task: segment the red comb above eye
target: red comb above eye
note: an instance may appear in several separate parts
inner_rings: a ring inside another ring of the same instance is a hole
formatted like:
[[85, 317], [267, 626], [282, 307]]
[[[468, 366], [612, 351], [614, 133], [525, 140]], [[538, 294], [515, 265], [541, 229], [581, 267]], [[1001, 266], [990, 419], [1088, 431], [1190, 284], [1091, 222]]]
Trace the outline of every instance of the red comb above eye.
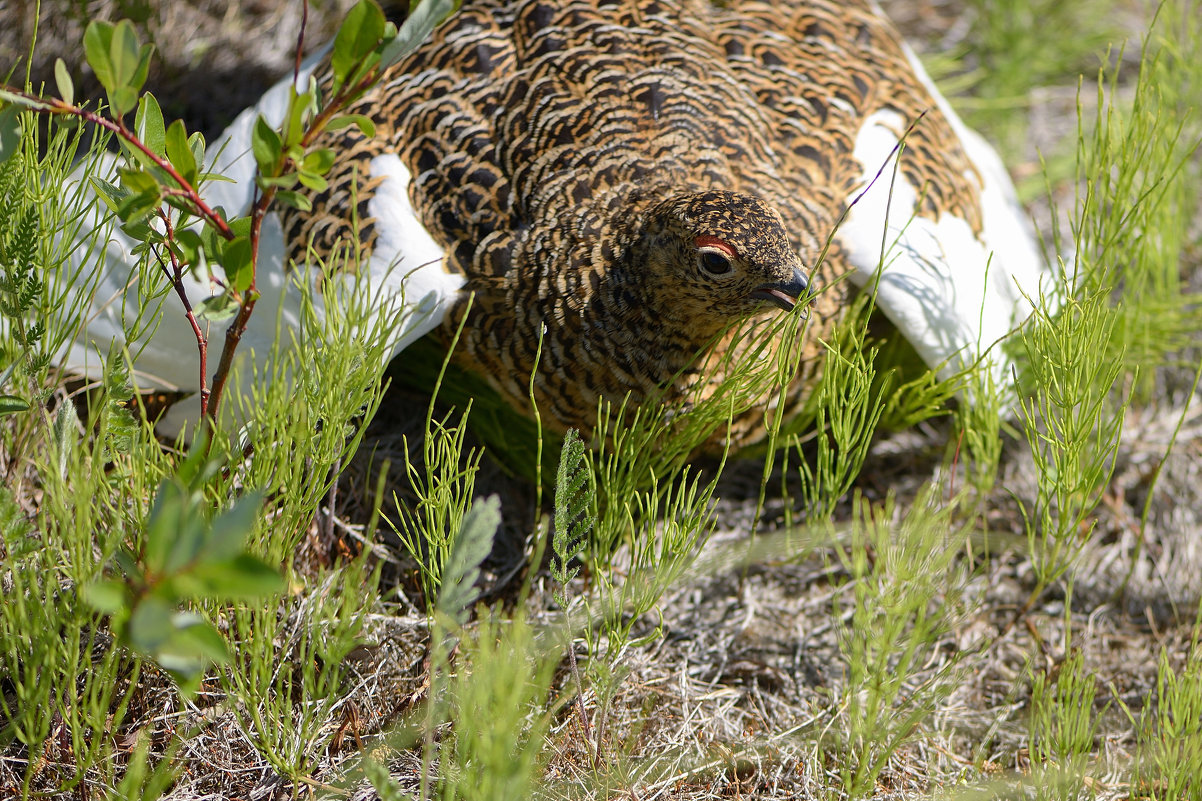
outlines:
[[705, 247], [712, 247], [720, 251], [729, 258], [737, 258], [738, 256], [736, 249], [724, 240], [718, 237], [710, 235], [698, 235], [695, 240], [695, 244], [698, 248]]

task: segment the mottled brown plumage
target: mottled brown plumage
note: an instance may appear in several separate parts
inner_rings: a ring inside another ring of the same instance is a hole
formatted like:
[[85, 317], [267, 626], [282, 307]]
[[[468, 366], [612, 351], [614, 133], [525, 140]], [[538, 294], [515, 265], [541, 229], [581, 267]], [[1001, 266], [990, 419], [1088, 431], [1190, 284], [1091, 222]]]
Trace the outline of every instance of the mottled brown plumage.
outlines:
[[[849, 265], [839, 239], [814, 275], [808, 275], [848, 201], [889, 154], [868, 166], [852, 152], [871, 115], [896, 111], [895, 137], [917, 119], [900, 162], [901, 178], [920, 191], [915, 214], [933, 220], [952, 214], [979, 235], [982, 225], [975, 171], [955, 133], [910, 64], [896, 34], [869, 2], [814, 0], [792, 4], [682, 0], [471, 0], [413, 56], [396, 66], [355, 111], [374, 118], [378, 135], [370, 141], [350, 127], [329, 137], [340, 156], [328, 191], [315, 195], [312, 213], [284, 212], [284, 230], [297, 257], [310, 243], [328, 251], [349, 240], [371, 249], [378, 231], [369, 206], [378, 182], [372, 159], [395, 152], [412, 175], [410, 196], [421, 222], [446, 252], [446, 268], [466, 276], [465, 292], [441, 327], [445, 339], [456, 330], [474, 292], [456, 359], [487, 377], [514, 406], [526, 409], [529, 374], [544, 423], [591, 429], [598, 399], [645, 398], [676, 376], [668, 397], [680, 396], [698, 377], [685, 369], [731, 322], [779, 314], [798, 294], [803, 273], [822, 289], [810, 306], [810, 336], [798, 382], [799, 395], [814, 380], [818, 344], [845, 301]], [[729, 342], [719, 337], [706, 361], [713, 365]], [[544, 331], [542, 360], [536, 367], [535, 354]], [[739, 430], [754, 431], [755, 412]]]

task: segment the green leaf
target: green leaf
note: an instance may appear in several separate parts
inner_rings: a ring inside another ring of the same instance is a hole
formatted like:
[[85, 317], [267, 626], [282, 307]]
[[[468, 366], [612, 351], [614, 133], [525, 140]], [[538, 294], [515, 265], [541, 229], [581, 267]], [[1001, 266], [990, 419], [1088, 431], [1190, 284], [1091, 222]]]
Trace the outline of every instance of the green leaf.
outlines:
[[153, 657], [161, 646], [167, 642], [174, 632], [172, 621], [175, 611], [171, 604], [159, 597], [152, 595], [144, 598], [137, 603], [125, 629], [125, 638], [135, 649]]
[[153, 175], [145, 170], [134, 168], [124, 168], [119, 173], [123, 187], [131, 194], [145, 192], [157, 192], [159, 188], [159, 183]]
[[109, 50], [115, 76], [120, 86], [131, 91], [135, 94], [139, 92], [144, 84], [148, 75], [150, 58], [153, 51], [153, 45], [142, 45], [132, 23], [128, 20], [120, 20], [115, 28]]
[[280, 190], [277, 194], [277, 200], [285, 205], [302, 211], [307, 212], [312, 210], [312, 200], [306, 195], [299, 192], [288, 190]]
[[[220, 248], [219, 242], [223, 241], [217, 231], [217, 230], [210, 221], [206, 220], [200, 231], [200, 235], [203, 249], [207, 255], [207, 259], [211, 261], [215, 260]], [[214, 210], [217, 215], [225, 220], [225, 213], [223, 207], [219, 207]]]
[[566, 608], [567, 603], [564, 587], [577, 575], [579, 567], [570, 566], [584, 548], [595, 522], [590, 512], [594, 505], [594, 491], [590, 482], [591, 474], [585, 455], [585, 445], [574, 428], [566, 432], [562, 445], [555, 492], [555, 515], [552, 545], [555, 556], [551, 566], [551, 574], [560, 587], [554, 593], [556, 601]]
[[143, 563], [148, 573], [159, 577], [173, 574], [195, 560], [204, 543], [205, 521], [198, 504], [194, 500], [191, 492], [174, 479], [165, 479], [158, 489], [148, 518], [144, 542]]
[[17, 413], [28, 410], [29, 404], [18, 396], [6, 394], [0, 394], [0, 415], [7, 414]]
[[176, 230], [175, 239], [178, 256], [185, 265], [195, 264], [199, 258], [200, 252], [205, 248], [201, 235], [191, 228]]
[[74, 89], [73, 82], [68, 69], [62, 58], [56, 58], [54, 69], [56, 83], [60, 98], [68, 105], [74, 105]]
[[137, 243], [131, 250], [131, 254], [136, 255], [150, 251], [150, 246], [163, 242], [165, 238], [163, 234], [150, 226], [145, 215], [120, 226], [122, 231]]
[[212, 522], [202, 562], [227, 560], [241, 553], [244, 549], [247, 538], [253, 531], [263, 500], [263, 495], [259, 492], [250, 492], [237, 499], [231, 508], [218, 515]]
[[19, 114], [19, 106], [11, 105], [0, 110], [0, 164], [4, 163], [20, 149], [22, 130]]
[[238, 313], [239, 305], [230, 293], [225, 292], [205, 299], [195, 306], [196, 316], [201, 319], [214, 324], [222, 323], [233, 318]]
[[196, 692], [208, 666], [213, 663], [223, 664], [229, 661], [228, 648], [218, 632], [206, 621], [198, 615], [188, 612], [179, 612], [170, 620], [173, 628], [171, 636], [156, 649], [151, 655], [157, 663], [172, 674], [178, 684], [181, 695], [187, 698]]
[[[206, 142], [203, 135], [199, 132], [193, 132], [188, 138], [188, 144], [192, 154], [192, 159], [195, 164], [199, 165], [205, 163]], [[229, 182], [231, 179], [225, 178]]]
[[67, 402], [60, 405], [54, 421], [53, 435], [58, 463], [57, 467], [61, 478], [66, 479], [71, 458], [77, 446], [79, 435], [78, 431], [79, 419], [73, 403]]
[[[135, 134], [151, 151], [160, 156], [164, 155], [165, 149], [165, 134], [164, 119], [159, 104], [152, 94], [147, 93], [139, 99], [135, 121]], [[145, 155], [136, 148], [130, 148], [131, 152], [140, 159], [145, 159]]]
[[187, 455], [183, 461], [176, 467], [176, 478], [183, 485], [194, 491], [198, 490], [214, 477], [219, 474], [222, 468], [222, 462], [218, 459], [211, 456], [208, 448], [209, 436], [206, 428], [202, 426], [193, 440]]
[[168, 601], [152, 594], [139, 602], [122, 634], [122, 640], [172, 673], [184, 693], [194, 692], [205, 669], [212, 663], [224, 664], [229, 661], [229, 650], [223, 638], [204, 618], [194, 612], [176, 611]]
[[192, 597], [224, 601], [256, 599], [283, 592], [288, 586], [277, 569], [263, 560], [247, 553], [242, 553], [229, 560], [203, 564], [179, 577], [179, 587]]
[[188, 184], [194, 187], [197, 181], [198, 167], [194, 154], [190, 146], [184, 123], [180, 120], [175, 120], [167, 130], [165, 140], [166, 156], [179, 173]]
[[365, 137], [370, 138], [374, 137], [375, 133], [375, 123], [368, 117], [361, 114], [346, 114], [334, 117], [326, 126], [326, 130], [331, 131], [336, 131], [354, 125], [358, 127], [360, 131]]
[[219, 263], [225, 274], [227, 285], [237, 293], [241, 293], [250, 287], [253, 278], [252, 247], [248, 236], [239, 236], [233, 240], [226, 242], [222, 248]]
[[91, 181], [93, 188], [110, 210], [115, 213], [129, 193], [120, 187], [95, 176], [92, 176]]
[[105, 615], [116, 615], [126, 609], [128, 600], [126, 590], [126, 585], [121, 581], [113, 579], [103, 579], [84, 585], [81, 589], [81, 596], [85, 603], [98, 612]]
[[110, 345], [103, 372], [103, 409], [98, 430], [104, 441], [103, 458], [111, 461], [115, 455], [128, 454], [132, 448], [139, 426], [129, 408], [129, 403], [133, 397], [133, 391], [128, 360], [118, 341], [113, 339]]
[[311, 190], [317, 192], [325, 191], [328, 187], [328, 183], [324, 177], [318, 174], [301, 170], [297, 175], [302, 185]]
[[175, 635], [171, 638], [170, 651], [182, 655], [191, 655], [208, 662], [223, 664], [229, 661], [228, 647], [218, 631], [200, 616], [191, 612], [177, 612], [172, 618], [172, 624], [175, 629]]
[[85, 57], [108, 94], [113, 117], [121, 117], [137, 105], [139, 93], [148, 75], [150, 58], [153, 51], [153, 45], [142, 45], [132, 24], [127, 19], [115, 24], [93, 20], [85, 31], [84, 42]]
[[127, 547], [120, 547], [114, 552], [112, 560], [126, 577], [139, 583], [144, 584], [144, 578], [136, 556]]
[[135, 107], [138, 101], [138, 93], [130, 87], [118, 87], [109, 94], [109, 100], [113, 113], [113, 117], [122, 117], [130, 110]]
[[385, 46], [381, 54], [380, 70], [387, 69], [416, 50], [429, 36], [437, 26], [459, 8], [461, 0], [422, 0], [411, 12], [393, 40]]
[[140, 92], [148, 77], [151, 58], [155, 47], [151, 44], [146, 44], [141, 46], [136, 67], [131, 77], [130, 88], [135, 92]]
[[252, 219], [248, 216], [232, 219], [226, 221], [232, 233], [237, 237], [249, 237], [252, 226]]
[[104, 88], [108, 91], [116, 85], [115, 70], [109, 53], [115, 26], [111, 23], [100, 20], [93, 20], [86, 28], [83, 41], [85, 58], [87, 62]]
[[[154, 212], [161, 198], [157, 193], [139, 193], [137, 194], [129, 194], [117, 209], [117, 216], [124, 221], [137, 223]], [[134, 235], [140, 239], [144, 239], [144, 235]], [[130, 231], [137, 230], [131, 227]]]
[[252, 130], [252, 150], [260, 173], [264, 176], [274, 176], [277, 171], [283, 150], [283, 145], [279, 133], [275, 131], [263, 116], [259, 115]]
[[305, 156], [301, 164], [301, 171], [319, 175], [323, 175], [328, 172], [335, 162], [336, 158], [335, 152], [330, 148], [320, 148], [312, 151]]
[[331, 65], [336, 86], [342, 86], [359, 63], [374, 52], [384, 34], [385, 28], [385, 17], [379, 6], [372, 0], [360, 0], [348, 13], [335, 38], [331, 58]]
[[140, 43], [136, 32], [131, 22], [127, 20], [119, 20], [113, 28], [108, 50], [113, 72], [114, 81], [116, 85], [130, 85], [129, 79], [133, 77], [136, 70], [139, 57]]
[[289, 103], [282, 128], [282, 141], [285, 149], [299, 148], [299, 144], [305, 134], [304, 120], [306, 112], [314, 108], [315, 104], [315, 97], [309, 91], [298, 95], [294, 87], [290, 87]]
[[269, 177], [260, 175], [257, 181], [260, 187], [264, 190], [271, 188], [276, 188], [289, 189], [297, 184], [299, 180], [298, 176], [294, 173], [288, 173], [280, 176]]
[[145, 170], [134, 168], [124, 168], [119, 171], [121, 183], [125, 193], [115, 209], [117, 216], [125, 222], [136, 221], [156, 210], [161, 200], [162, 188], [154, 176]]

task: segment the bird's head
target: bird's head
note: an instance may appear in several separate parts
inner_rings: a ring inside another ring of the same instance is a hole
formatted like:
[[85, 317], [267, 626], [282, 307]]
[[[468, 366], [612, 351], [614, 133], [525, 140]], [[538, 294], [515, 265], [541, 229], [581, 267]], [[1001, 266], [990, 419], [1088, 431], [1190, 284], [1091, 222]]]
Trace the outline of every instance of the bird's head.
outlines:
[[710, 190], [677, 195], [647, 209], [636, 259], [646, 288], [668, 310], [714, 329], [774, 306], [787, 311], [807, 301], [809, 282], [800, 259], [792, 248], [780, 214], [755, 196], [719, 190]]

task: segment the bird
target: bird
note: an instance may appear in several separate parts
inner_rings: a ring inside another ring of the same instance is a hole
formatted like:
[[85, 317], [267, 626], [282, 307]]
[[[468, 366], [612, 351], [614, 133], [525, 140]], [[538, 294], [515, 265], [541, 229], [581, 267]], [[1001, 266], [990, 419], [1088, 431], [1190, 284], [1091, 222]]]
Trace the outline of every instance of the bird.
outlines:
[[[460, 10], [347, 111], [373, 120], [374, 136], [353, 125], [328, 132], [317, 142], [338, 154], [325, 188], [308, 191], [311, 208], [279, 208], [265, 230], [261, 309], [248, 334], [249, 350], [262, 355], [275, 334], [274, 307], [286, 325], [300, 325], [289, 267], [354, 246], [367, 262], [367, 278], [403, 317], [389, 355], [432, 332], [458, 364], [485, 379], [514, 409], [538, 416], [550, 429], [592, 431], [599, 403], [673, 403], [721, 383], [746, 341], [735, 331], [741, 323], [768, 338], [757, 343], [761, 356], [794, 347], [799, 361], [789, 394], [799, 402], [813, 388], [821, 369], [824, 341], [855, 291], [867, 291], [930, 367], [946, 374], [981, 359], [1003, 384], [1010, 367], [995, 345], [1027, 317], [1050, 276], [1002, 161], [984, 139], [964, 125], [877, 5], [869, 0], [724, 0], [465, 0]], [[249, 208], [253, 189], [252, 129], [259, 115], [278, 125], [294, 78], [288, 77], [240, 116], [213, 145], [214, 169], [234, 180], [206, 186], [206, 200], [236, 214]], [[116, 231], [110, 242], [96, 308], [69, 361], [95, 363], [107, 340], [123, 336], [111, 299], [130, 293], [129, 248]], [[184, 363], [189, 331], [162, 325], [139, 345], [138, 373], [173, 389], [196, 389], [199, 375]], [[761, 435], [766, 403], [742, 411], [731, 435], [741, 445]], [[783, 314], [805, 315], [803, 342], [771, 324]], [[318, 58], [296, 78], [322, 80], [328, 63]], [[213, 291], [199, 279], [189, 289], [202, 297]]]

